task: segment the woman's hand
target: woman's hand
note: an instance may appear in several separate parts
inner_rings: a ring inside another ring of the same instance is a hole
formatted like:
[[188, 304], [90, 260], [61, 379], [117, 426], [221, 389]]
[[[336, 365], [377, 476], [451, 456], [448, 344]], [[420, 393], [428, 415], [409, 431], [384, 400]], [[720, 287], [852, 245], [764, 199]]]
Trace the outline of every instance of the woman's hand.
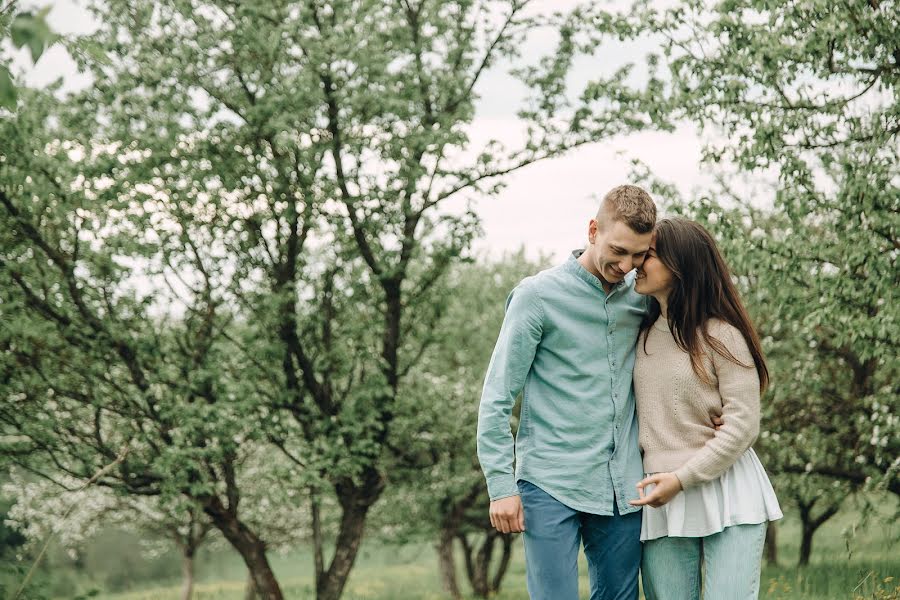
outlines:
[[[659, 507], [664, 505], [677, 495], [682, 489], [681, 482], [675, 474], [670, 472], [658, 473], [648, 476], [637, 484], [640, 499], [630, 501], [630, 505], [639, 506], [648, 505], [652, 507]], [[644, 487], [650, 484], [655, 484], [654, 488], [649, 494], [645, 496], [644, 491]]]

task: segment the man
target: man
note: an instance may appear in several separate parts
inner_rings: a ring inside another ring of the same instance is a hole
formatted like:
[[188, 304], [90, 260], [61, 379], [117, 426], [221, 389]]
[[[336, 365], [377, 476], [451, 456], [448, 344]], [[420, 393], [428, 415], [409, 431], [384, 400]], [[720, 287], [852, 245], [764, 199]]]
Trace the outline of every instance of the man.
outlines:
[[[635, 275], [649, 248], [656, 217], [656, 208], [648, 193], [635, 185], [617, 186], [604, 197], [596, 217], [589, 222], [586, 250], [574, 252], [566, 262], [523, 280], [508, 297], [506, 315], [487, 372], [479, 412], [477, 440], [479, 460], [484, 471], [491, 500], [490, 517], [492, 525], [503, 533], [524, 531], [528, 591], [532, 600], [578, 600], [577, 556], [582, 542], [589, 565], [591, 600], [637, 600], [640, 559], [640, 508], [628, 504], [638, 496], [636, 484], [643, 478], [632, 379], [636, 340], [649, 300], [634, 291]], [[509, 421], [516, 396], [524, 390], [521, 415], [514, 444]]]

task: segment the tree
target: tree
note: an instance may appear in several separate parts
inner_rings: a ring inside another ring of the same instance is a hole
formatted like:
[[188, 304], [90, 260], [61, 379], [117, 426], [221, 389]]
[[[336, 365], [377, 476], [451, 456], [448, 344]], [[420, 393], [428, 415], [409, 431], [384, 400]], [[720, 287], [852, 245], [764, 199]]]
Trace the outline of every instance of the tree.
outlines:
[[[789, 493], [798, 510], [801, 522], [801, 542], [798, 561], [798, 567], [808, 566], [812, 550], [813, 536], [819, 528], [839, 511], [846, 497], [846, 484], [840, 481], [828, 480], [823, 483], [807, 477], [808, 478], [794, 478], [791, 482], [794, 486], [784, 486], [789, 489], [793, 488]], [[810, 494], [810, 490], [801, 488], [817, 484], [821, 486]]]
[[765, 426], [782, 440], [773, 446], [771, 469], [799, 474], [811, 473], [900, 493], [898, 423], [892, 416], [899, 407], [897, 344], [900, 337], [897, 258], [900, 253], [900, 190], [897, 186], [900, 121], [900, 51], [895, 34], [900, 21], [892, 2], [837, 4], [822, 1], [773, 4], [739, 0], [718, 3], [712, 8], [695, 1], [682, 2], [670, 10], [643, 13], [666, 38], [663, 51], [670, 68], [669, 109], [715, 134], [704, 159], [734, 166], [751, 176], [773, 175], [775, 191], [770, 204], [745, 195], [733, 180], [725, 180], [687, 210], [715, 231], [752, 307], [774, 369], [772, 393], [773, 416]]
[[[2, 492], [15, 500], [9, 512], [8, 521], [25, 536], [31, 546], [42, 544], [51, 534], [65, 548], [77, 554], [84, 543], [105, 528], [114, 527], [135, 532], [152, 542], [162, 541], [177, 546], [182, 558], [182, 600], [188, 600], [193, 596], [194, 576], [194, 558], [199, 547], [207, 542], [211, 524], [198, 507], [184, 502], [167, 506], [161, 504], [160, 497], [118, 496], [107, 488], [92, 487], [70, 492], [79, 488], [81, 482], [71, 477], [61, 477], [65, 489], [48, 480], [30, 480], [14, 470], [9, 483], [3, 486]], [[60, 515], [68, 515], [66, 519], [60, 519]]]
[[[595, 7], [547, 17], [526, 14], [527, 2], [449, 3], [367, 2], [108, 2], [98, 6], [100, 29], [69, 44], [95, 84], [59, 105], [41, 94], [31, 95], [28, 113], [5, 125], [0, 197], [4, 218], [0, 292], [16, 327], [4, 333], [4, 388], [11, 399], [0, 420], [26, 439], [8, 450], [18, 456], [41, 451], [60, 470], [82, 477], [126, 442], [133, 449], [117, 474], [101, 482], [128, 494], [183, 495], [197, 502], [244, 559], [262, 598], [282, 598], [261, 533], [248, 525], [240, 480], [244, 442], [270, 442], [293, 463], [296, 475], [288, 485], [311, 492], [317, 597], [339, 598], [357, 554], [368, 512], [386, 488], [385, 465], [401, 459], [406, 442], [392, 426], [398, 415], [401, 384], [431, 343], [444, 303], [434, 291], [478, 231], [475, 215], [442, 208], [453, 198], [491, 195], [514, 170], [616, 134], [665, 123], [647, 109], [653, 95], [627, 87], [628, 67], [588, 84], [575, 100], [565, 78], [576, 56], [593, 52], [603, 40], [629, 34], [628, 24]], [[474, 150], [468, 140], [480, 78], [500, 58], [516, 59], [522, 42], [541, 27], [557, 30], [560, 44], [549, 56], [515, 71], [532, 94], [520, 113], [524, 141], [510, 150], [495, 142]], [[340, 515], [334, 554], [326, 561], [317, 498], [327, 492], [336, 496]], [[153, 283], [142, 291], [132, 277]]]
[[462, 598], [455, 555], [461, 551], [464, 562], [464, 571], [474, 595], [485, 598], [497, 593], [511, 558], [515, 536], [501, 534], [491, 527], [488, 517], [489, 501], [483, 475], [475, 455], [475, 422], [483, 378], [503, 317], [506, 296], [523, 278], [539, 271], [543, 262], [529, 261], [521, 251], [498, 259], [483, 260], [455, 267], [442, 287], [442, 293], [449, 298], [445, 316], [435, 330], [436, 341], [424, 354], [416, 372], [406, 380], [400, 395], [406, 417], [397, 421], [394, 427], [410, 430], [404, 437], [415, 442], [407, 446], [406, 457], [390, 469], [393, 483], [373, 519], [391, 539], [434, 539], [445, 590], [455, 598]]
[[[869, 487], [900, 493], [897, 421], [889, 416], [899, 409], [897, 343], [900, 338], [897, 303], [900, 208], [897, 185], [898, 161], [900, 48], [893, 33], [900, 23], [892, 3], [832, 4], [820, 1], [771, 3], [737, 0], [708, 5], [690, 0], [661, 11], [644, 2], [637, 14], [664, 38], [662, 52], [669, 71], [665, 102], [672, 118], [688, 118], [710, 136], [703, 160], [714, 169], [718, 165], [717, 183], [696, 200], [682, 203], [678, 210], [700, 220], [716, 235], [757, 325], [772, 369], [772, 385], [764, 402], [763, 429], [758, 446], [768, 471], [786, 475], [776, 478], [780, 496], [796, 500], [805, 526], [801, 561], [808, 561], [815, 529], [836, 510], [838, 496]], [[652, 56], [650, 66], [661, 64], [660, 57]]]
[[[14, 531], [25, 535], [30, 546], [38, 545], [51, 536], [76, 557], [87, 541], [107, 529], [114, 528], [132, 532], [139, 537], [149, 555], [170, 551], [172, 544], [178, 549], [182, 562], [182, 598], [190, 598], [193, 590], [195, 556], [201, 545], [221, 544], [222, 539], [211, 535], [212, 523], [198, 505], [182, 496], [121, 495], [106, 487], [82, 488], [80, 481], [70, 476], [57, 475], [54, 481], [26, 477], [13, 469], [10, 480], [0, 490], [14, 501], [9, 513], [9, 522], [15, 526]], [[258, 532], [269, 549], [285, 550], [310, 541], [311, 529], [307, 503], [292, 488], [279, 485], [280, 481], [293, 476], [290, 464], [267, 446], [257, 446], [254, 452], [246, 448], [238, 483], [245, 503], [243, 519], [247, 526]], [[335, 528], [331, 519], [326, 522], [329, 533]], [[333, 513], [333, 502], [328, 502], [325, 509]]]
[[[127, 445], [132, 450], [118, 469], [97, 482], [126, 494], [175, 496], [184, 495], [200, 504], [223, 532], [253, 560], [258, 579], [275, 582], [265, 561], [262, 541], [244, 526], [237, 511], [241, 444], [257, 435], [258, 409], [252, 402], [255, 383], [241, 380], [244, 365], [230, 347], [224, 327], [234, 318], [214, 295], [221, 267], [198, 246], [203, 234], [190, 228], [173, 235], [171, 227], [190, 219], [164, 221], [164, 213], [126, 215], [130, 198], [106, 196], [94, 169], [126, 164], [129, 158], [116, 158], [117, 146], [81, 145], [75, 132], [59, 122], [67, 116], [58, 101], [45, 92], [29, 92], [26, 105], [15, 118], [0, 121], [4, 143], [0, 176], [0, 218], [4, 222], [0, 271], [3, 277], [2, 378], [5, 400], [0, 406], [0, 421], [12, 436], [4, 440], [4, 454], [22, 461], [50, 479], [59, 474], [86, 479]], [[182, 301], [186, 317], [152, 314], [164, 302]], [[135, 286], [135, 279], [146, 273], [160, 286], [143, 295]], [[198, 274], [200, 283], [180, 295], [167, 295], [168, 286], [184, 285]], [[143, 218], [160, 219], [158, 231], [150, 225], [136, 234], [128, 227]], [[144, 259], [143, 272], [126, 261]]]

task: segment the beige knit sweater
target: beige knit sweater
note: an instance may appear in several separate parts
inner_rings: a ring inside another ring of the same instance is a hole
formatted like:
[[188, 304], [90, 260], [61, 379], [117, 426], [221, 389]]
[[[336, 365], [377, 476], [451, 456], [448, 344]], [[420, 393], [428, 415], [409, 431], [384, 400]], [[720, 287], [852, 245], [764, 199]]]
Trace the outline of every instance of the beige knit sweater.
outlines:
[[[704, 362], [713, 384], [705, 384], [692, 369], [688, 353], [678, 347], [665, 319], [661, 317], [647, 332], [646, 354], [643, 336], [639, 339], [634, 370], [634, 384], [639, 425], [639, 436], [645, 472], [674, 472], [685, 489], [719, 477], [752, 445], [759, 433], [760, 409], [759, 379], [747, 343], [737, 328], [718, 319], [710, 320], [709, 333], [724, 344], [734, 357], [749, 367], [734, 364], [706, 345]], [[711, 422], [712, 416], [723, 416], [724, 424], [717, 432]]]

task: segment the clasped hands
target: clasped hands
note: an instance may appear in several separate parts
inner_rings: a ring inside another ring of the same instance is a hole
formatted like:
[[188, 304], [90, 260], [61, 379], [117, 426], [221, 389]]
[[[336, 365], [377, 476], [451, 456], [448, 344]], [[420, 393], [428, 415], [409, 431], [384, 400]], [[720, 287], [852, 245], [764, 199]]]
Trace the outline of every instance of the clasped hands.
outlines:
[[[678, 477], [672, 472], [663, 472], [650, 475], [637, 484], [640, 499], [629, 501], [629, 505], [640, 506], [648, 505], [655, 508], [661, 507], [673, 499], [683, 488], [682, 484]], [[721, 417], [713, 417], [712, 419], [714, 428], [718, 431], [724, 423]], [[645, 495], [644, 488], [653, 483], [655, 486], [651, 492]]]
[[[657, 508], [666, 504], [682, 490], [682, 485], [676, 474], [669, 472], [661, 472], [648, 476], [638, 483], [637, 486], [640, 498], [628, 502], [634, 506], [640, 506], [647, 505]], [[645, 495], [644, 488], [651, 484], [656, 484], [651, 492]]]
[[[632, 506], [639, 506], [648, 505], [652, 507], [659, 507], [665, 505], [682, 490], [682, 485], [676, 474], [669, 472], [652, 474], [641, 481], [637, 485], [640, 498], [629, 502]], [[515, 495], [490, 502], [490, 522], [494, 528], [503, 533], [517, 533], [525, 531], [524, 513], [520, 496]], [[722, 417], [712, 417], [713, 425], [716, 430], [720, 429], [723, 423]], [[655, 484], [654, 488], [650, 493], [645, 495], [644, 488], [650, 484]]]

